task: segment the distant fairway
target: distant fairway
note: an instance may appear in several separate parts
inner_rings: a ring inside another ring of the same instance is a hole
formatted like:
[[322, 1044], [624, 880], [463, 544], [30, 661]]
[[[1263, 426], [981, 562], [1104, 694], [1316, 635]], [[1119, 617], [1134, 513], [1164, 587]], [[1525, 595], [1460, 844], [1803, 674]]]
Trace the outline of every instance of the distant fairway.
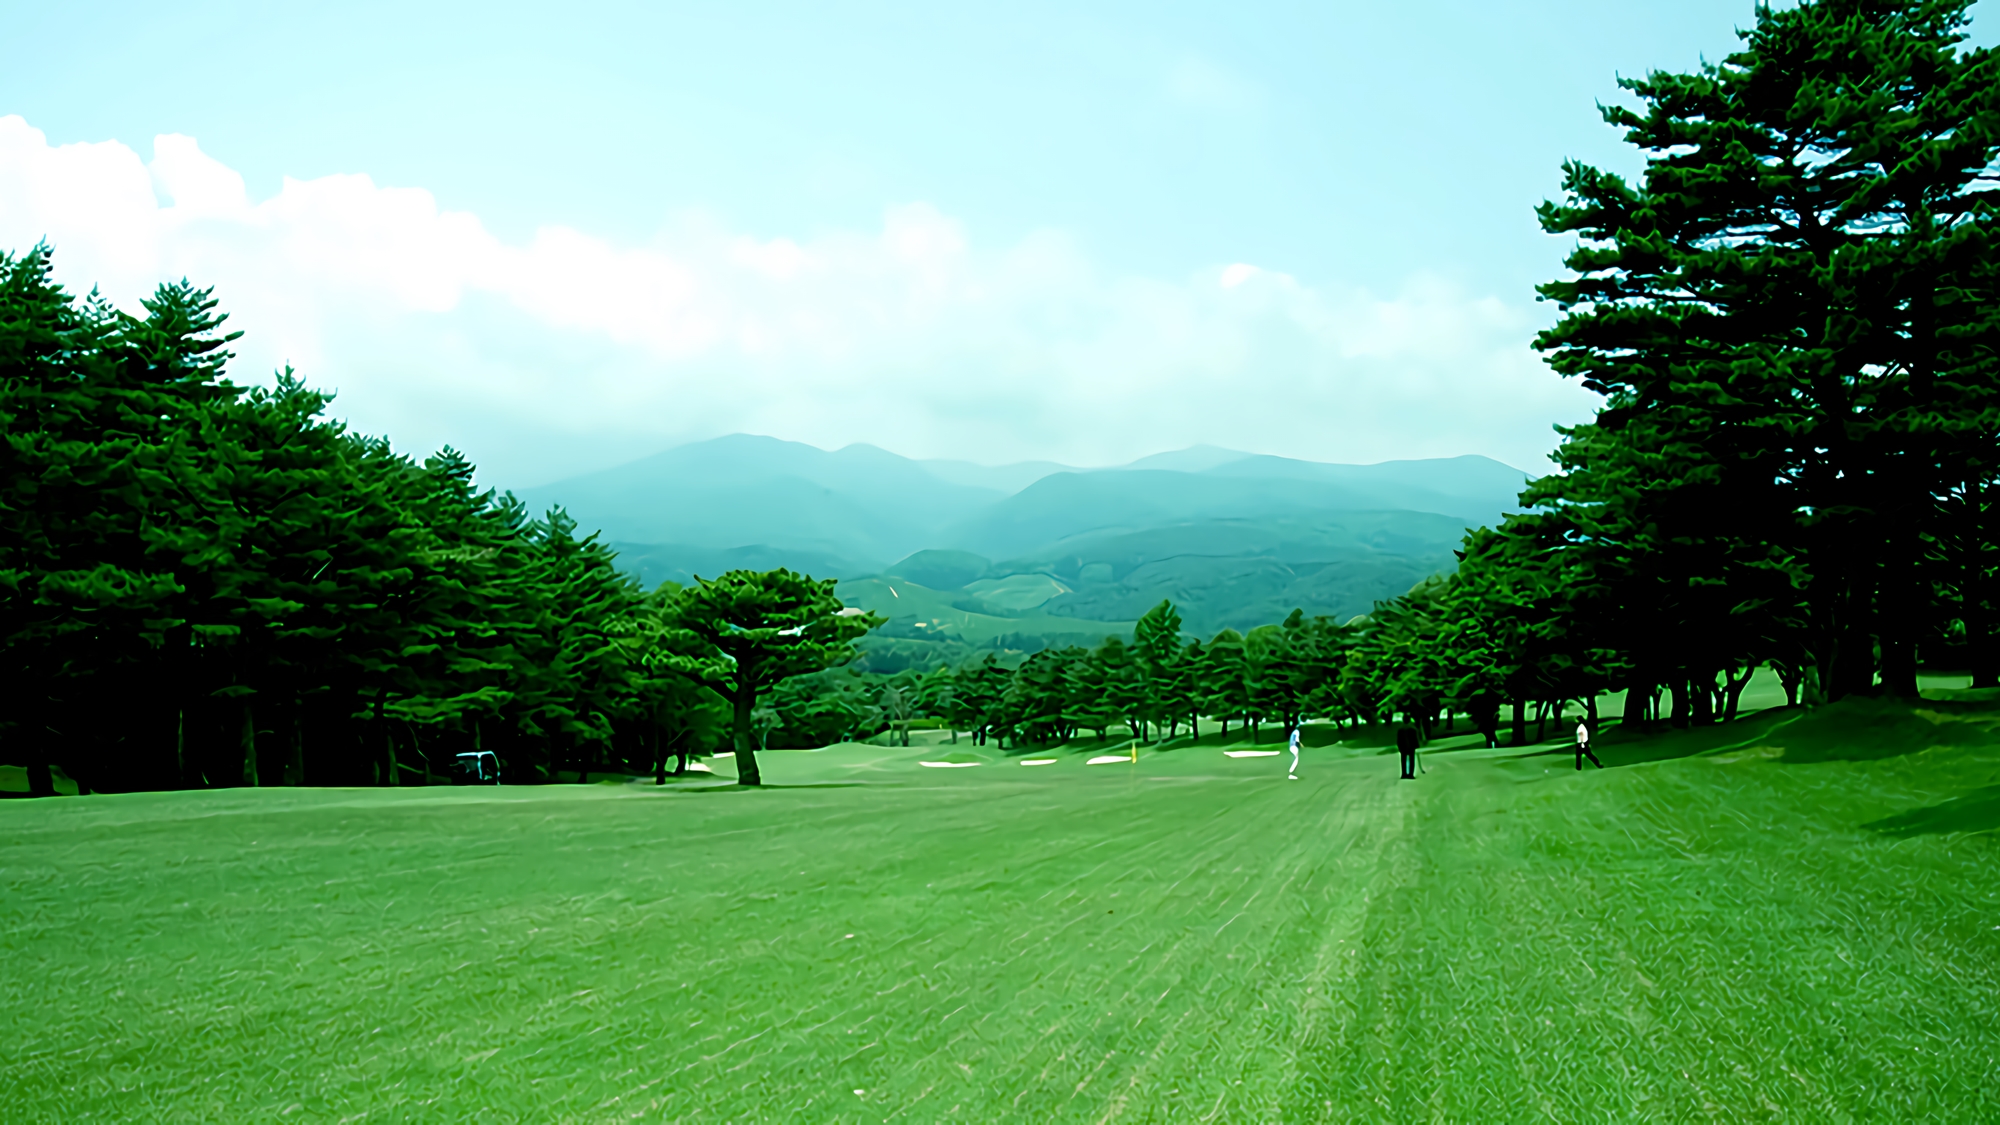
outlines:
[[1300, 782], [1283, 779], [1289, 758], [1227, 758], [1218, 745], [1141, 754], [1138, 765], [1083, 765], [1114, 744], [1060, 749], [1055, 765], [924, 769], [919, 760], [976, 760], [971, 746], [770, 753], [763, 792], [718, 785], [151, 794], [0, 803], [6, 1120], [992, 1120], [1995, 1120], [2000, 1112], [2000, 712], [1859, 702], [1599, 749], [1612, 769], [1576, 775], [1565, 752], [1429, 752], [1427, 776], [1409, 784], [1373, 749], [1310, 748]]

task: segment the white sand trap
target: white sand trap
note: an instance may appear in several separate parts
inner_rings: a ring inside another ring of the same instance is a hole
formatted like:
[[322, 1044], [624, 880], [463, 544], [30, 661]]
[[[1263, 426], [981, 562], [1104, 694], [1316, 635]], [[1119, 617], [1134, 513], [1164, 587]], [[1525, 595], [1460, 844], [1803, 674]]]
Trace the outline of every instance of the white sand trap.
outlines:
[[1234, 758], [1279, 756], [1284, 751], [1274, 750], [1234, 750], [1225, 752], [1226, 756]]
[[1126, 755], [1104, 755], [1091, 758], [1086, 764], [1091, 765], [1122, 763], [1130, 764], [1135, 760], [1127, 753]]
[[980, 764], [975, 762], [948, 762], [920, 761], [919, 764], [924, 767], [935, 768], [964, 768], [976, 766]]
[[689, 761], [687, 767], [689, 772], [714, 773], [714, 770], [706, 764], [698, 761]]
[[1040, 766], [1054, 764], [1058, 763], [1058, 759], [1046, 758], [1040, 758], [1036, 759], [1024, 759], [1019, 762], [1024, 766]]

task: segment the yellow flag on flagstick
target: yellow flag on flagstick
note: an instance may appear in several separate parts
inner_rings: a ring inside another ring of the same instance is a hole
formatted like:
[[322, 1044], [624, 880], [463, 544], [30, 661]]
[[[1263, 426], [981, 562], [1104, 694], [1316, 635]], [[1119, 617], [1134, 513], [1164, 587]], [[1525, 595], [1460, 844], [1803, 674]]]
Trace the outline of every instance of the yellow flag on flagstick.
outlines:
[[1131, 761], [1136, 765], [1137, 757], [1137, 746], [1136, 739], [1134, 739], [1131, 746]]

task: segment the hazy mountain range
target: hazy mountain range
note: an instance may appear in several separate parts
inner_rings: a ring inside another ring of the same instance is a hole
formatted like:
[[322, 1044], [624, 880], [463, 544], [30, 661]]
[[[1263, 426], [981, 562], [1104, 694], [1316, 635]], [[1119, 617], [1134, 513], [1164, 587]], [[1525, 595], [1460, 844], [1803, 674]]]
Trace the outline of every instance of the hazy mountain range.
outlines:
[[1095, 471], [1040, 461], [993, 467], [958, 461], [912, 460], [866, 444], [831, 451], [766, 437], [735, 435], [678, 447], [646, 459], [520, 493], [535, 511], [558, 504], [617, 547], [624, 562], [649, 583], [742, 568], [786, 567], [842, 579], [846, 599], [887, 613], [913, 638], [949, 635], [977, 645], [999, 634], [1099, 633], [1122, 628], [1161, 597], [1173, 597], [1195, 632], [1275, 621], [1296, 606], [1311, 612], [1350, 616], [1448, 566], [1465, 528], [1498, 521], [1529, 479], [1521, 471], [1480, 456], [1351, 465], [1295, 460], [1199, 446]]

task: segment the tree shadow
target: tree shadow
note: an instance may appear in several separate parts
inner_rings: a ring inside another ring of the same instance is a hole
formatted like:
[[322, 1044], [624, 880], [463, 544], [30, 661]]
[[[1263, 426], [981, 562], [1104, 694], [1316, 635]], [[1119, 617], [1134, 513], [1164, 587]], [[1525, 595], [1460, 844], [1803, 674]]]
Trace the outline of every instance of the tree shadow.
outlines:
[[2000, 830], [2000, 785], [1992, 785], [1970, 792], [1934, 805], [1905, 811], [1862, 826], [1885, 835], [1902, 838], [1923, 835], [1953, 833], [1976, 833]]
[[869, 783], [860, 781], [837, 781], [810, 783], [765, 783], [755, 786], [744, 786], [732, 780], [726, 780], [713, 783], [660, 788], [659, 792], [700, 793], [753, 792], [764, 790], [830, 789], [858, 787], [866, 787]]
[[[1724, 752], [1754, 746], [1770, 740], [1775, 731], [1796, 721], [1804, 713], [1794, 708], [1775, 708], [1741, 716], [1733, 721], [1683, 729], [1672, 728], [1663, 722], [1651, 730], [1622, 723], [1607, 726], [1591, 743], [1591, 749], [1606, 768], [1618, 768]], [[1522, 747], [1507, 747], [1517, 752], [1498, 756], [1503, 760], [1522, 762], [1551, 758], [1560, 759], [1564, 765], [1573, 768], [1576, 755], [1573, 742], [1544, 742]], [[1592, 769], [1586, 759], [1585, 770]]]
[[1779, 760], [1787, 764], [1875, 761], [1919, 753], [1936, 747], [1992, 745], [1996, 740], [1994, 729], [2000, 722], [2000, 713], [1988, 706], [1879, 698], [1852, 697], [1806, 712], [1773, 742]]
[[[2000, 708], [1976, 702], [1957, 703], [1852, 696], [1818, 708], [1778, 707], [1747, 715], [1731, 722], [1681, 730], [1610, 726], [1591, 745], [1607, 769], [1696, 756], [1713, 756], [1725, 762], [1733, 754], [1791, 765], [1875, 761], [1915, 754], [1938, 747], [1989, 747], [2000, 743]], [[1508, 759], [1559, 758], [1573, 760], [1574, 746], [1557, 742], [1521, 748]]]

